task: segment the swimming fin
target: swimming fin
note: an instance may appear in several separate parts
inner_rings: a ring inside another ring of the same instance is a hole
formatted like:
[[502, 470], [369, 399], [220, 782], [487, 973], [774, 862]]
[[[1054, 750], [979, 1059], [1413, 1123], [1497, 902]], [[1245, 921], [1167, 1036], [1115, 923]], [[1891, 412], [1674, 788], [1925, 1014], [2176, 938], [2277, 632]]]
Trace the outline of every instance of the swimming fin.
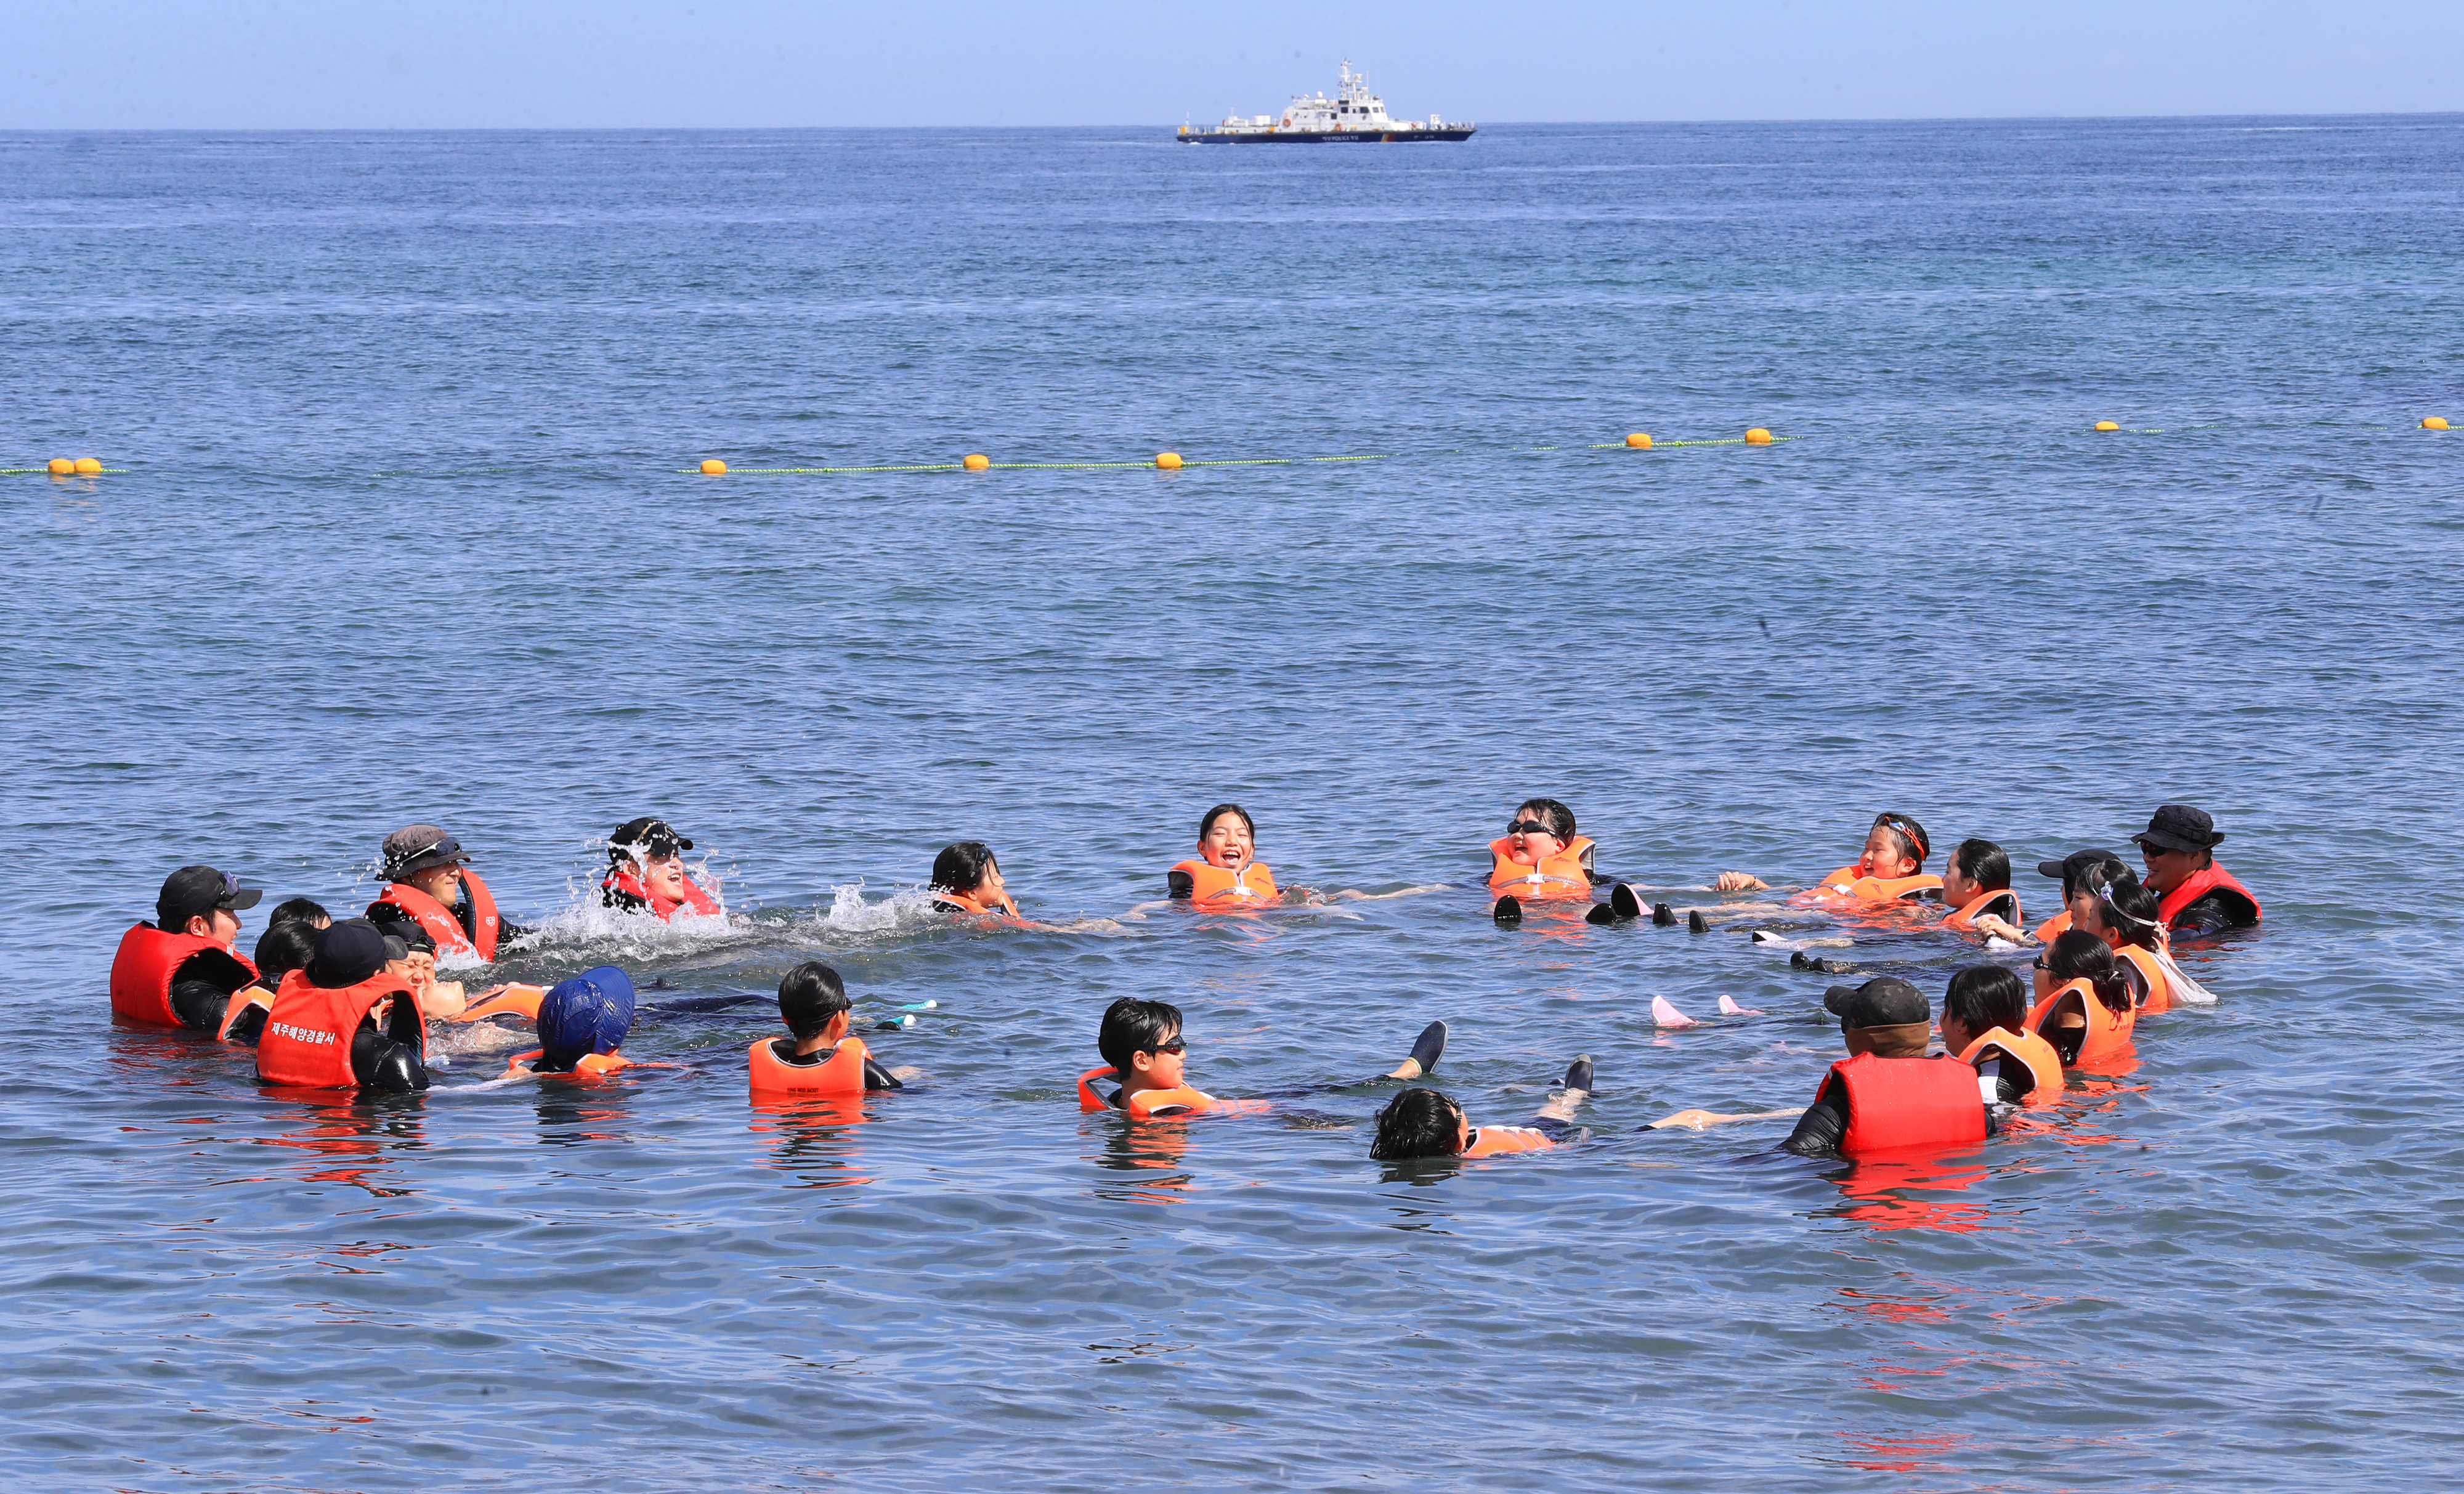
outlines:
[[1500, 927], [1513, 927], [1521, 924], [1523, 912], [1520, 901], [1509, 893], [1499, 897], [1493, 907], [1492, 915], [1494, 922]]
[[1585, 923], [1595, 926], [1611, 926], [1622, 921], [1617, 915], [1613, 906], [1608, 903], [1598, 903], [1593, 905], [1585, 915]]
[[1699, 934], [1709, 932], [1709, 923], [1700, 909], [1688, 911], [1687, 925], [1690, 933]]
[[1652, 922], [1657, 926], [1673, 926], [1679, 921], [1672, 907], [1666, 902], [1655, 904], [1652, 910]]
[[1613, 885], [1611, 890], [1610, 906], [1619, 920], [1631, 920], [1641, 916], [1643, 910], [1641, 903], [1631, 888], [1620, 881]]
[[1585, 1054], [1577, 1056], [1570, 1066], [1564, 1077], [1562, 1088], [1571, 1090], [1579, 1090], [1587, 1093], [1593, 1090], [1595, 1080], [1595, 1066], [1591, 1055]]
[[1418, 1066], [1419, 1076], [1425, 1076], [1433, 1070], [1445, 1049], [1448, 1033], [1447, 1024], [1441, 1020], [1429, 1024], [1416, 1039], [1409, 1056], [1412, 1063]]

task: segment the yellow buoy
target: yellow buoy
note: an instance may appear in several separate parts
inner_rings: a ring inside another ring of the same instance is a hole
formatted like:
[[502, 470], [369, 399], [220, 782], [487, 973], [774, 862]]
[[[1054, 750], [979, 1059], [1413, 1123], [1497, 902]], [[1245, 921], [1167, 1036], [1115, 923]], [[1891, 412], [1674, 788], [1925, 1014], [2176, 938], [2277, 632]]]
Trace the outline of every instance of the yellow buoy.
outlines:
[[968, 453], [962, 459], [961, 467], [968, 472], [979, 472], [987, 470], [990, 465], [988, 457], [981, 453]]
[[2113, 432], [2121, 429], [2117, 422], [2109, 420], [2102, 420], [2096, 423], [2093, 428], [2100, 432]]
[[1156, 455], [1154, 464], [1156, 469], [1164, 471], [1175, 471], [1182, 468], [1183, 460], [1177, 452], [1165, 451]]
[[76, 459], [74, 469], [77, 473], [86, 475], [100, 474], [104, 469], [100, 460], [93, 457]]
[[50, 474], [55, 476], [64, 476], [72, 474], [75, 469], [75, 463], [69, 458], [54, 458], [49, 460], [47, 468]]
[[1764, 428], [1752, 428], [1746, 432], [1744, 439], [1748, 445], [1771, 445], [1773, 439], [1770, 430]]
[[2423, 419], [2421, 423], [2421, 428], [2440, 430], [2450, 429], [2450, 425], [2446, 417], [2436, 416], [2430, 416]]
[[703, 460], [698, 468], [703, 474], [714, 475], [725, 474], [729, 469], [722, 459], [711, 458]]
[[1625, 436], [1624, 443], [1627, 447], [1635, 449], [1649, 449], [1652, 445], [1652, 438], [1648, 433], [1635, 432]]

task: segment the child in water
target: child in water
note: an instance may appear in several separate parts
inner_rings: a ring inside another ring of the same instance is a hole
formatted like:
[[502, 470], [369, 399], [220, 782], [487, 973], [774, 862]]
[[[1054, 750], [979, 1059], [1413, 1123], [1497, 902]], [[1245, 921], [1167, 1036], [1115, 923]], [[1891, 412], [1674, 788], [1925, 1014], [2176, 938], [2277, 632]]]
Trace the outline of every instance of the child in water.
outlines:
[[1537, 798], [1522, 802], [1510, 818], [1506, 834], [1488, 845], [1493, 861], [1487, 887], [1498, 895], [1491, 915], [1501, 926], [1520, 922], [1524, 901], [1592, 899], [1595, 877], [1593, 867], [1595, 842], [1577, 834], [1575, 818], [1568, 806], [1554, 799]]
[[797, 1092], [850, 1094], [905, 1088], [902, 1082], [874, 1061], [863, 1041], [851, 1035], [851, 1003], [838, 972], [818, 961], [807, 961], [789, 971], [779, 986], [778, 1006], [792, 1037], [756, 1042], [749, 1050], [750, 1081], [754, 1092]]
[[[1082, 1110], [1119, 1109], [1136, 1119], [1177, 1118], [1204, 1113], [1259, 1113], [1270, 1108], [1265, 1100], [1220, 1100], [1186, 1085], [1182, 1012], [1172, 1003], [1123, 997], [1108, 1007], [1099, 1029], [1098, 1047], [1106, 1063], [1079, 1077]], [[1443, 1051], [1447, 1029], [1442, 1021], [1429, 1024], [1415, 1042], [1411, 1056], [1382, 1077], [1406, 1080], [1420, 1077], [1433, 1069]], [[1096, 1080], [1116, 1078], [1121, 1088], [1110, 1096], [1100, 1095], [1092, 1087]]]
[[1944, 868], [1940, 890], [1941, 902], [1950, 911], [1942, 922], [1945, 929], [1997, 934], [2014, 943], [2024, 936], [2017, 927], [2023, 914], [2015, 892], [2012, 890], [2009, 856], [1996, 843], [1971, 837], [1955, 847]]
[[932, 870], [931, 890], [936, 912], [972, 914], [1004, 914], [1013, 920], [1022, 917], [1016, 903], [1007, 892], [994, 851], [983, 842], [966, 841], [949, 845], [936, 857]]
[[1197, 844], [1199, 858], [1179, 862], [1167, 871], [1168, 895], [1175, 901], [1187, 901], [1193, 908], [1214, 910], [1266, 907], [1282, 900], [1269, 868], [1255, 859], [1256, 830], [1250, 815], [1237, 803], [1225, 802], [1212, 808], [1202, 817]]
[[1551, 1148], [1566, 1141], [1573, 1114], [1594, 1087], [1594, 1064], [1585, 1054], [1569, 1066], [1560, 1091], [1538, 1110], [1530, 1127], [1495, 1126], [1472, 1127], [1462, 1106], [1445, 1093], [1425, 1088], [1407, 1088], [1378, 1113], [1370, 1154], [1374, 1160], [1397, 1161], [1447, 1156], [1472, 1158]]
[[[1816, 892], [1866, 901], [1889, 901], [1918, 895], [1940, 885], [1940, 879], [1923, 873], [1923, 864], [1931, 851], [1929, 839], [1920, 823], [1902, 813], [1885, 811], [1876, 817], [1858, 862], [1838, 868], [1819, 880]], [[1713, 882], [1715, 891], [1766, 890], [1768, 882], [1743, 871], [1721, 872]]]

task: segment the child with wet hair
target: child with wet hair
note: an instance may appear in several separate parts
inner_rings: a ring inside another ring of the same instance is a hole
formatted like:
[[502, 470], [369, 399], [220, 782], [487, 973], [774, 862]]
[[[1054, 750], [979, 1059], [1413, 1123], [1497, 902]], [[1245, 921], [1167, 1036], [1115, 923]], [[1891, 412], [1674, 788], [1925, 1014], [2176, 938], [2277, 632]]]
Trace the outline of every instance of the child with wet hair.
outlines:
[[[1521, 922], [1525, 902], [1592, 901], [1594, 885], [1604, 879], [1594, 872], [1595, 842], [1578, 834], [1574, 813], [1564, 803], [1551, 798], [1532, 798], [1520, 802], [1510, 817], [1505, 834], [1487, 845], [1493, 860], [1487, 887], [1498, 895], [1490, 911], [1495, 923], [1509, 927]], [[1619, 882], [1616, 891], [1626, 899], [1622, 916], [1633, 916], [1633, 896]]]
[[2041, 1037], [2026, 1029], [2029, 1005], [2026, 986], [2014, 972], [2000, 965], [1978, 965], [1960, 968], [1948, 980], [1938, 1025], [1946, 1050], [1977, 1069], [1981, 1085], [1991, 1084], [1991, 1103], [2012, 1107], [2031, 1098], [2051, 1099], [2064, 1088], [2058, 1053]]
[[1549, 1149], [1569, 1140], [1574, 1113], [1594, 1087], [1594, 1064], [1589, 1055], [1581, 1055], [1569, 1066], [1559, 1092], [1542, 1107], [1529, 1127], [1494, 1125], [1473, 1128], [1463, 1107], [1449, 1095], [1428, 1088], [1413, 1088], [1397, 1095], [1377, 1115], [1370, 1153], [1372, 1159], [1393, 1162], [1442, 1157], [1477, 1157]]
[[1167, 896], [1201, 909], [1261, 908], [1283, 901], [1269, 867], [1256, 859], [1256, 828], [1251, 817], [1239, 803], [1223, 802], [1209, 809], [1201, 819], [1197, 844], [1198, 857], [1177, 863], [1167, 871]]
[[[2029, 1019], [2031, 1027], [2056, 1047], [2065, 1066], [2101, 1058], [2129, 1042], [2135, 1018], [2131, 989], [2111, 948], [2097, 934], [2076, 927], [2057, 935], [2036, 958], [2034, 973], [2035, 1002]], [[2064, 989], [2074, 982], [2084, 983], [2089, 993]], [[2085, 1003], [2092, 998], [2102, 1011], [2091, 1014]]]
[[931, 874], [931, 890], [935, 911], [978, 915], [1001, 914], [1015, 920], [1021, 916], [1017, 904], [1008, 893], [995, 853], [985, 842], [964, 841], [951, 844], [936, 855]]
[[806, 961], [788, 971], [777, 991], [780, 1012], [792, 1036], [755, 1044], [750, 1051], [752, 1085], [756, 1091], [806, 1089], [848, 1093], [904, 1088], [904, 1084], [873, 1060], [865, 1043], [852, 1035], [851, 1000], [837, 971], [818, 961]]
[[1952, 850], [1942, 874], [1941, 900], [1949, 911], [1942, 924], [1947, 929], [1996, 934], [2015, 944], [2025, 936], [2018, 925], [2022, 913], [2016, 894], [2013, 891], [2009, 855], [1996, 843], [1970, 837]]

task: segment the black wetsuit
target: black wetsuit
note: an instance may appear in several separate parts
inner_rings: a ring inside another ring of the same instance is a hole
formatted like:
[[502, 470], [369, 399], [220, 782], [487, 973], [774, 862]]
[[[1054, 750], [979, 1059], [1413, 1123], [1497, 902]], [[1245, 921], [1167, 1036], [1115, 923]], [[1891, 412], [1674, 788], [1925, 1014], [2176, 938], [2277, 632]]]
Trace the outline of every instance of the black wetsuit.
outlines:
[[[799, 1056], [795, 1053], [796, 1041], [792, 1039], [778, 1039], [772, 1041], [772, 1052], [779, 1061], [790, 1066], [818, 1066], [827, 1062], [835, 1052], [835, 1047]], [[866, 1088], [869, 1092], [903, 1088], [905, 1084], [881, 1066], [868, 1053], [865, 1062]]]
[[2170, 923], [2172, 932], [2196, 937], [2212, 935], [2233, 929], [2252, 926], [2255, 921], [2248, 916], [2248, 908], [2243, 900], [2224, 890], [2213, 890], [2195, 900], [2176, 913]]
[[[1815, 1104], [1803, 1112], [1792, 1132], [1777, 1150], [1801, 1155], [1837, 1156], [1849, 1125], [1849, 1105], [1844, 1088], [1835, 1074], [1827, 1079]], [[1996, 1084], [1997, 1103], [1988, 1108], [1988, 1135], [1998, 1132], [1999, 1117], [2005, 1108], [2016, 1106], [2028, 1091], [2007, 1073], [1999, 1073]]]
[[422, 1058], [421, 1015], [415, 1002], [407, 995], [397, 997], [383, 1030], [372, 1021], [363, 1021], [352, 1037], [351, 1063], [354, 1077], [363, 1087], [387, 1092], [407, 1092], [428, 1088], [429, 1080]]

